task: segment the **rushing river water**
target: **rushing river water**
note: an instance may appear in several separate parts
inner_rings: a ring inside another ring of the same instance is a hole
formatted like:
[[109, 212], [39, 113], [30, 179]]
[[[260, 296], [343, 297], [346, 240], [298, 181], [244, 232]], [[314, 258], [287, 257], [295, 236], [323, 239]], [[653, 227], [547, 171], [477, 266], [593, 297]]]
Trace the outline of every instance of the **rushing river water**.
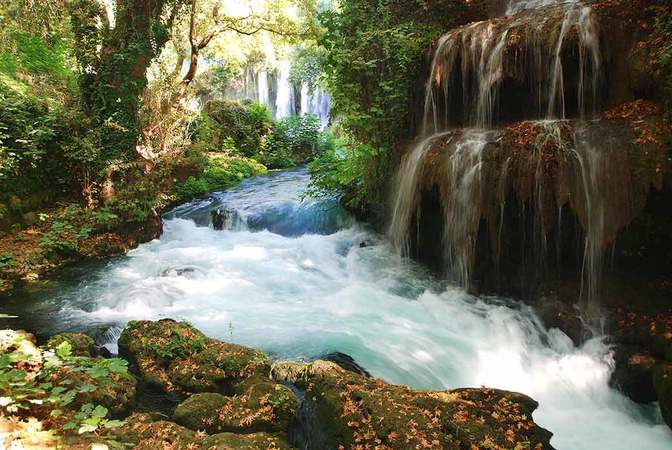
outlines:
[[[524, 392], [541, 403], [533, 418], [555, 434], [552, 443], [560, 450], [672, 449], [672, 433], [661, 422], [657, 406], [640, 407], [607, 386], [612, 364], [609, 348], [598, 338], [578, 348], [560, 330], [545, 330], [529, 308], [502, 299], [472, 297], [459, 289], [442, 284], [416, 264], [399, 258], [384, 239], [349, 218], [334, 201], [300, 200], [309, 175], [301, 169], [246, 180], [237, 188], [180, 207], [166, 215], [164, 235], [103, 266], [82, 268], [69, 273], [60, 284], [36, 293], [21, 293], [3, 302], [3, 311], [21, 316], [7, 326], [24, 326], [43, 335], [66, 330], [90, 331], [113, 350], [121, 328], [128, 320], [170, 318], [187, 320], [210, 336], [263, 349], [274, 358], [316, 358], [336, 350], [350, 355], [373, 375], [394, 383], [405, 383], [417, 388], [440, 389], [482, 385]], [[209, 224], [211, 210], [219, 208], [227, 214], [227, 229], [215, 232]]]

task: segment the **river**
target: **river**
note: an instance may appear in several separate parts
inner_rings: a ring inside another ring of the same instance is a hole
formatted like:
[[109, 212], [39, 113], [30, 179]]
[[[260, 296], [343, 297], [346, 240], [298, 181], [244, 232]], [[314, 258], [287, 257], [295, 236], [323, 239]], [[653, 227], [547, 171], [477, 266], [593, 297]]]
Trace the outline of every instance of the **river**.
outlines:
[[[387, 240], [348, 216], [334, 200], [301, 199], [309, 176], [304, 168], [245, 180], [236, 188], [179, 207], [164, 216], [164, 232], [161, 238], [140, 246], [127, 255], [104, 264], [76, 268], [64, 273], [59, 281], [37, 290], [18, 292], [3, 302], [3, 311], [20, 317], [2, 324], [25, 327], [43, 336], [61, 331], [88, 331], [114, 351], [120, 331], [128, 320], [170, 318], [187, 320], [210, 336], [262, 349], [275, 359], [313, 359], [335, 351], [348, 354], [372, 374], [387, 381], [429, 389], [487, 386], [524, 392], [541, 403], [534, 420], [555, 434], [551, 443], [560, 450], [672, 449], [672, 433], [663, 423], [656, 405], [638, 406], [607, 385], [614, 362], [604, 338], [594, 338], [577, 348], [559, 329], [546, 330], [531, 309], [511, 299], [476, 298], [435, 278], [420, 266], [397, 255]], [[209, 225], [211, 210], [220, 208], [227, 216], [225, 231], [216, 231]]]

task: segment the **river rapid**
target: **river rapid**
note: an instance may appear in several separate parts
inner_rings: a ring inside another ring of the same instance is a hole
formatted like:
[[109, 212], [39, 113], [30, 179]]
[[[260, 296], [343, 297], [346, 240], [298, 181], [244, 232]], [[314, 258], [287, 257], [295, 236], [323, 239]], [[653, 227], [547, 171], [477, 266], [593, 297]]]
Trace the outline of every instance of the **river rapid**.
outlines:
[[[553, 432], [552, 445], [561, 450], [672, 449], [672, 433], [662, 422], [657, 405], [638, 406], [607, 385], [614, 362], [604, 338], [594, 338], [577, 348], [559, 329], [546, 330], [530, 308], [510, 299], [472, 297], [457, 287], [447, 285], [413, 262], [400, 258], [386, 240], [347, 215], [334, 200], [301, 199], [309, 176], [304, 168], [245, 180], [236, 188], [179, 207], [164, 216], [164, 232], [161, 238], [145, 244], [108, 264], [75, 268], [56, 284], [34, 292], [19, 292], [3, 303], [4, 312], [20, 316], [14, 321], [3, 321], [3, 326], [22, 326], [43, 335], [64, 331], [88, 331], [113, 351], [122, 328], [128, 320], [171, 318], [189, 321], [209, 336], [262, 349], [275, 359], [314, 359], [332, 352], [347, 353], [373, 375], [387, 381], [427, 389], [486, 386], [523, 392], [541, 403], [534, 415], [535, 422]], [[227, 218], [224, 231], [215, 231], [210, 224], [210, 211], [221, 208]]]

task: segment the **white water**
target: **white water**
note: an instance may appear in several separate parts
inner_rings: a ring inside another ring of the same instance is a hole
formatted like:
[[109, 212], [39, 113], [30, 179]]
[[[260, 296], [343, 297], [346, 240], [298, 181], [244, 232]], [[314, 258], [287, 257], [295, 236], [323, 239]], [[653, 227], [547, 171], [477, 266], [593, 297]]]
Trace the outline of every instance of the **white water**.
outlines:
[[294, 95], [294, 91], [289, 79], [291, 67], [290, 63], [286, 61], [279, 62], [277, 84], [277, 93], [275, 115], [276, 118], [283, 118], [291, 116], [295, 114]]
[[[335, 203], [309, 202], [301, 207], [298, 200], [308, 175], [303, 171], [277, 174], [250, 181], [228, 193], [179, 208], [166, 223], [164, 236], [135, 250], [49, 302], [59, 305], [58, 312], [49, 316], [50, 323], [85, 328], [96, 324], [119, 325], [133, 319], [155, 319], [166, 317], [188, 320], [210, 336], [262, 348], [276, 358], [313, 358], [335, 351], [347, 353], [374, 375], [391, 382], [433, 389], [483, 385], [526, 392], [542, 404], [533, 417], [537, 422], [555, 433], [552, 443], [560, 450], [664, 450], [672, 446], [672, 434], [661, 422], [654, 408], [640, 408], [607, 386], [612, 363], [608, 347], [596, 338], [577, 349], [560, 330], [545, 331], [530, 310], [511, 301], [473, 298], [460, 289], [441, 285], [416, 264], [395, 257], [392, 247], [356, 223], [329, 234], [288, 233], [294, 237], [264, 231], [250, 232], [242, 225], [262, 215], [273, 228], [284, 221], [294, 223], [297, 230], [310, 223], [334, 224]], [[218, 231], [195, 223], [204, 223], [211, 208], [227, 208], [240, 218], [238, 230]]]

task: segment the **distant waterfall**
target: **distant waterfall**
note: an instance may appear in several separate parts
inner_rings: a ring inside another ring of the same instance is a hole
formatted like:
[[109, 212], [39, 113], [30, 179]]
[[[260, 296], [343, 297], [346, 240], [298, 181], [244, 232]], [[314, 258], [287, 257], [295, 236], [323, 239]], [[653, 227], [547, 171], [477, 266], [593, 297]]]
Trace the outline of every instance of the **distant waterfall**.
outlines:
[[275, 108], [275, 118], [283, 118], [295, 115], [296, 113], [294, 89], [289, 80], [291, 67], [290, 63], [286, 61], [279, 62], [278, 72], [277, 93]]
[[242, 82], [242, 87], [231, 89], [227, 92], [226, 97], [234, 100], [245, 99], [254, 100], [267, 106], [274, 118], [278, 119], [298, 115], [312, 114], [317, 117], [323, 130], [328, 126], [331, 109], [331, 96], [317, 85], [311, 90], [306, 82], [299, 86], [294, 86], [290, 81], [291, 65], [290, 61], [280, 61], [275, 69], [264, 68], [255, 69], [251, 66], [246, 69]]

